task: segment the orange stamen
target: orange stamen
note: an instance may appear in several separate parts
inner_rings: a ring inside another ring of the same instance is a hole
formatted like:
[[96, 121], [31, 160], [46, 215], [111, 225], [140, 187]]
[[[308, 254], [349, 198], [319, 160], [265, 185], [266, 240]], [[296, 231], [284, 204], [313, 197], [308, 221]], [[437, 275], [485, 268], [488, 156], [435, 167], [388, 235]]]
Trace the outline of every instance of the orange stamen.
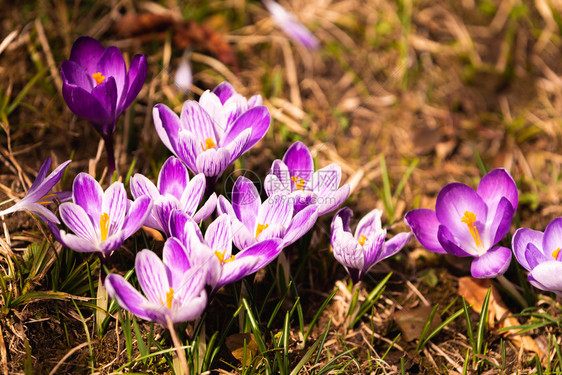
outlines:
[[227, 259], [224, 259], [225, 253], [225, 251], [221, 252], [217, 251], [215, 251], [215, 254], [219, 260], [221, 264], [223, 264], [235, 260], [235, 256], [233, 255], [231, 255], [231, 257]]
[[474, 240], [477, 247], [482, 247], [483, 245], [482, 241], [477, 228], [474, 223], [475, 223], [476, 219], [476, 215], [472, 212], [466, 211], [461, 219], [461, 222], [466, 223], [470, 233]]
[[360, 235], [358, 241], [358, 243], [362, 246], [364, 246], [365, 242], [367, 241], [367, 237], [363, 235]]
[[255, 235], [256, 240], [257, 238], [261, 233], [264, 230], [268, 227], [268, 224], [262, 224], [258, 223], [256, 231], [256, 237]]
[[47, 206], [46, 205], [54, 203], [54, 201], [49, 199], [50, 198], [55, 197], [56, 195], [55, 193], [51, 193], [51, 194], [46, 195], [43, 197], [38, 201], [36, 203]]
[[208, 138], [206, 139], [205, 140], [205, 146], [202, 141], [201, 143], [201, 147], [203, 151], [205, 151], [209, 149], [213, 148], [216, 146], [212, 138]]
[[104, 81], [105, 77], [106, 76], [103, 76], [101, 72], [97, 72], [97, 73], [92, 74], [92, 76], [95, 80], [98, 85], [102, 83]]
[[103, 213], [100, 217], [100, 224], [101, 240], [102, 242], [106, 240], [107, 238], [109, 227], [109, 221], [110, 217], [107, 213]]
[[557, 259], [559, 253], [561, 249], [559, 248], [556, 249], [556, 250], [552, 252], [552, 257], [555, 259]]
[[296, 190], [304, 190], [304, 187], [306, 183], [305, 180], [297, 176], [292, 176], [291, 179], [295, 184], [296, 186]]
[[172, 304], [174, 293], [174, 289], [170, 287], [170, 289], [166, 294], [166, 304], [169, 310], [170, 309], [172, 308]]

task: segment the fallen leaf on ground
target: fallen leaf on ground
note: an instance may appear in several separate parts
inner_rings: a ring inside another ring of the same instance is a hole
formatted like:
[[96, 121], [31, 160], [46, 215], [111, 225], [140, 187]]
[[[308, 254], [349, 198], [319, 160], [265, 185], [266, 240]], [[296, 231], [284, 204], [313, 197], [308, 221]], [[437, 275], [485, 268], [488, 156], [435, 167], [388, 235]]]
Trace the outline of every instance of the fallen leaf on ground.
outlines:
[[[408, 342], [419, 339], [433, 308], [432, 306], [427, 306], [423, 305], [412, 309], [406, 309], [399, 311], [395, 314], [394, 320], [402, 333], [402, 337]], [[428, 332], [431, 332], [437, 328], [442, 322], [440, 315], [436, 313], [433, 318], [430, 328]]]
[[[459, 279], [458, 294], [465, 299], [466, 302], [471, 305], [473, 310], [480, 314], [482, 310], [482, 306], [489, 287], [491, 286], [492, 290], [489, 303], [489, 313], [488, 320], [489, 326], [495, 329], [506, 328], [520, 325], [516, 317], [509, 316], [511, 313], [504, 303], [497, 288], [493, 285], [489, 279], [477, 279], [470, 277], [463, 277]], [[539, 348], [535, 341], [532, 337], [519, 335], [516, 329], [511, 329], [506, 331], [502, 331], [501, 334], [509, 339], [516, 347], [521, 347], [525, 350], [534, 352], [538, 354], [541, 359], [545, 355]]]
[[250, 365], [251, 361], [258, 353], [258, 348], [257, 343], [253, 334], [249, 333], [238, 333], [229, 336], [226, 338], [225, 343], [228, 350], [233, 356], [235, 358], [242, 363], [245, 359], [245, 364], [246, 366]]

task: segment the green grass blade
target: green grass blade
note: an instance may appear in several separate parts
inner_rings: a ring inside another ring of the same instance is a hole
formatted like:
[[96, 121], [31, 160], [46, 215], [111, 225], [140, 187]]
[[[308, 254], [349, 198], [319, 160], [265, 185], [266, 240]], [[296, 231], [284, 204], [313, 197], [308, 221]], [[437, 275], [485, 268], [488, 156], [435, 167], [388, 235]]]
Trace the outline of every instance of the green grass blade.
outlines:
[[484, 337], [486, 330], [488, 322], [489, 307], [489, 303], [491, 294], [491, 286], [488, 290], [486, 295], [483, 301], [479, 324], [477, 333], [476, 342], [475, 354], [482, 354], [482, 346], [484, 342]]
[[303, 342], [306, 343], [307, 339], [315, 325], [320, 316], [339, 289], [335, 288], [331, 294], [328, 297], [322, 304], [314, 316], [312, 320], [309, 325], [309, 327], [304, 336]]
[[476, 353], [476, 343], [474, 339], [474, 336], [473, 329], [468, 307], [464, 298], [462, 298], [463, 310], [465, 317], [466, 324], [467, 328], [467, 335], [471, 344], [474, 353]]
[[424, 339], [427, 335], [428, 333], [436, 313], [439, 305], [437, 303], [433, 308], [429, 315], [427, 320], [422, 331], [418, 345], [416, 350], [421, 350], [423, 346], [424, 346], [426, 341]]
[[432, 338], [436, 335], [445, 327], [461, 315], [463, 314], [463, 309], [461, 308], [444, 321], [433, 331], [423, 340], [424, 341], [419, 343], [422, 345], [418, 345], [419, 348], [423, 348], [431, 338]]

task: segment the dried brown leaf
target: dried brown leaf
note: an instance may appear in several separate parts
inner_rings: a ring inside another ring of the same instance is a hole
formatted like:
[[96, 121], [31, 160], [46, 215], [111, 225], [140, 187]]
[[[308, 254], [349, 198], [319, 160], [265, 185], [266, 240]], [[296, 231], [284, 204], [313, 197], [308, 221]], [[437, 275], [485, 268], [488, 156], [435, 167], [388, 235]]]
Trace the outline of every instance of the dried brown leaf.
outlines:
[[241, 362], [245, 359], [245, 365], [247, 366], [251, 364], [252, 358], [258, 354], [258, 347], [257, 343], [253, 334], [249, 333], [238, 333], [229, 336], [226, 338], [225, 343], [228, 350], [232, 355], [236, 359]]
[[[412, 309], [405, 309], [396, 313], [394, 319], [400, 330], [404, 339], [409, 342], [414, 340], [419, 339], [433, 308], [432, 306], [422, 305]], [[437, 328], [442, 322], [440, 315], [436, 313], [434, 316], [429, 330], [430, 332]]]

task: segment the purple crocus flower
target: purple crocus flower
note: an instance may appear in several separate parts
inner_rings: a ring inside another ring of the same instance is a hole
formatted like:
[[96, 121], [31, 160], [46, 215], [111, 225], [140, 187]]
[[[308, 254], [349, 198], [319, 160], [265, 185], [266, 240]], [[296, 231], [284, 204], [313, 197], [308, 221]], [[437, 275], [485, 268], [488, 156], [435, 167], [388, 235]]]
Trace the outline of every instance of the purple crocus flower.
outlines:
[[207, 282], [212, 288], [212, 293], [218, 291], [221, 287], [239, 280], [265, 267], [277, 257], [283, 248], [281, 239], [268, 239], [245, 248], [235, 254], [232, 250], [233, 229], [228, 215], [222, 214], [208, 226], [204, 237], [195, 222], [183, 212], [175, 210], [172, 214], [170, 224], [172, 239], [176, 239], [182, 244], [189, 259], [194, 255], [193, 249], [198, 249], [199, 262], [208, 263], [209, 272]]
[[235, 91], [229, 83], [222, 83], [212, 92], [208, 91], [204, 92], [198, 101], [189, 100], [184, 103], [180, 117], [164, 104], [157, 104], [152, 111], [156, 130], [165, 146], [189, 167], [194, 174], [203, 173], [208, 179], [208, 190], [214, 187], [216, 180], [228, 166], [257, 143], [265, 134], [268, 130], [271, 118], [267, 107], [263, 106], [261, 96], [257, 95], [247, 100]]
[[110, 173], [114, 170], [114, 160], [112, 140], [112, 135], [115, 131], [117, 119], [134, 100], [143, 86], [147, 71], [147, 65], [146, 58], [142, 55], [135, 55], [132, 60], [128, 72], [123, 56], [117, 47], [104, 48], [101, 43], [91, 37], [83, 36], [77, 39], [73, 45], [69, 60], [62, 61], [61, 72], [63, 83], [63, 96], [71, 111], [80, 117], [89, 121], [96, 130], [100, 133], [106, 144]]
[[342, 204], [350, 194], [350, 188], [348, 184], [339, 187], [342, 175], [341, 169], [335, 162], [315, 172], [313, 160], [309, 150], [303, 143], [299, 141], [290, 146], [282, 160], [275, 160], [272, 165], [270, 173], [266, 178], [264, 183], [266, 192], [270, 197], [276, 194], [290, 195], [295, 204], [295, 211], [298, 212], [314, 202], [318, 208], [318, 216], [322, 215], [332, 211]]
[[510, 230], [511, 221], [516, 211], [518, 200], [518, 194], [515, 182], [509, 173], [503, 169], [494, 169], [482, 178], [476, 191], [466, 185], [459, 183], [452, 183], [447, 185], [442, 189], [437, 198], [435, 211], [428, 209], [415, 209], [406, 214], [405, 221], [411, 228], [418, 241], [428, 250], [439, 253], [447, 253], [464, 257], [474, 257], [471, 268], [471, 275], [476, 278], [492, 278], [503, 274], [507, 269], [511, 260], [511, 251], [507, 248], [500, 246], [495, 246]]
[[229, 214], [233, 227], [234, 243], [240, 250], [265, 240], [273, 238], [279, 238], [283, 240], [283, 247], [289, 246], [310, 230], [318, 218], [317, 206], [313, 203], [294, 215], [293, 207], [294, 203], [290, 196], [282, 194], [273, 194], [262, 203], [258, 192], [251, 180], [241, 176], [235, 182], [232, 193], [232, 205], [224, 196], [219, 196], [219, 201], [217, 207], [219, 214]]
[[282, 30], [286, 34], [297, 43], [311, 50], [317, 49], [320, 44], [317, 38], [300, 22], [289, 12], [279, 4], [273, 0], [263, 0], [264, 5], [270, 13], [273, 20]]
[[68, 233], [63, 230], [54, 232], [58, 240], [66, 246], [76, 251], [83, 252], [99, 252], [102, 258], [122, 246], [123, 242], [141, 227], [149, 214], [152, 207], [151, 197], [143, 196], [132, 202], [128, 200], [123, 183], [119, 182], [113, 183], [105, 192], [94, 178], [85, 173], [79, 173], [73, 183], [73, 202], [67, 202], [62, 204], [59, 209], [61, 218], [64, 223], [74, 234]]
[[400, 251], [411, 240], [411, 232], [403, 232], [398, 234], [386, 242], [386, 230], [382, 229], [381, 222], [382, 211], [377, 209], [372, 210], [359, 221], [354, 235], [352, 234], [349, 223], [353, 213], [349, 208], [346, 207], [339, 210], [334, 217], [331, 226], [331, 244], [334, 256], [346, 269], [355, 284], [359, 282], [372, 266], [380, 261], [393, 255]]
[[171, 211], [177, 209], [184, 211], [198, 223], [210, 216], [215, 209], [217, 202], [217, 198], [214, 192], [198, 211], [197, 209], [204, 195], [206, 182], [204, 174], [199, 174], [190, 180], [187, 169], [180, 160], [172, 156], [163, 165], [158, 177], [157, 187], [147, 178], [140, 174], [135, 174], [130, 181], [130, 185], [132, 194], [135, 199], [145, 195], [149, 196], [153, 202], [153, 207], [151, 215], [147, 219], [145, 225], [163, 232], [169, 237], [169, 220]]
[[530, 272], [528, 276], [530, 284], [542, 290], [551, 291], [562, 297], [562, 254], [560, 250], [562, 242], [562, 218], [559, 217], [551, 221], [543, 232], [538, 231], [526, 228], [521, 228], [517, 229], [512, 239], [512, 244], [513, 252], [518, 262], [526, 269]]
[[0, 212], [0, 216], [19, 211], [25, 210], [38, 215], [46, 222], [60, 223], [55, 214], [44, 206], [53, 203], [55, 199], [62, 201], [70, 199], [70, 193], [69, 191], [48, 194], [51, 190], [60, 180], [66, 168], [71, 161], [69, 160], [60, 165], [50, 174], [46, 177], [47, 172], [51, 164], [51, 158], [47, 158], [42, 164], [35, 180], [24, 197], [14, 205]]
[[[117, 300], [120, 306], [139, 317], [166, 326], [168, 319], [173, 323], [179, 323], [193, 320], [201, 316], [207, 304], [207, 295], [204, 289], [207, 269], [203, 266], [192, 266], [175, 239], [169, 239], [165, 244], [163, 251], [164, 262], [155, 254], [151, 251], [146, 249], [139, 252], [135, 260], [135, 269], [138, 280], [145, 297], [121, 276], [116, 274], [111, 274], [107, 276], [105, 283], [109, 296]], [[187, 270], [178, 275], [177, 268], [180, 263]]]

